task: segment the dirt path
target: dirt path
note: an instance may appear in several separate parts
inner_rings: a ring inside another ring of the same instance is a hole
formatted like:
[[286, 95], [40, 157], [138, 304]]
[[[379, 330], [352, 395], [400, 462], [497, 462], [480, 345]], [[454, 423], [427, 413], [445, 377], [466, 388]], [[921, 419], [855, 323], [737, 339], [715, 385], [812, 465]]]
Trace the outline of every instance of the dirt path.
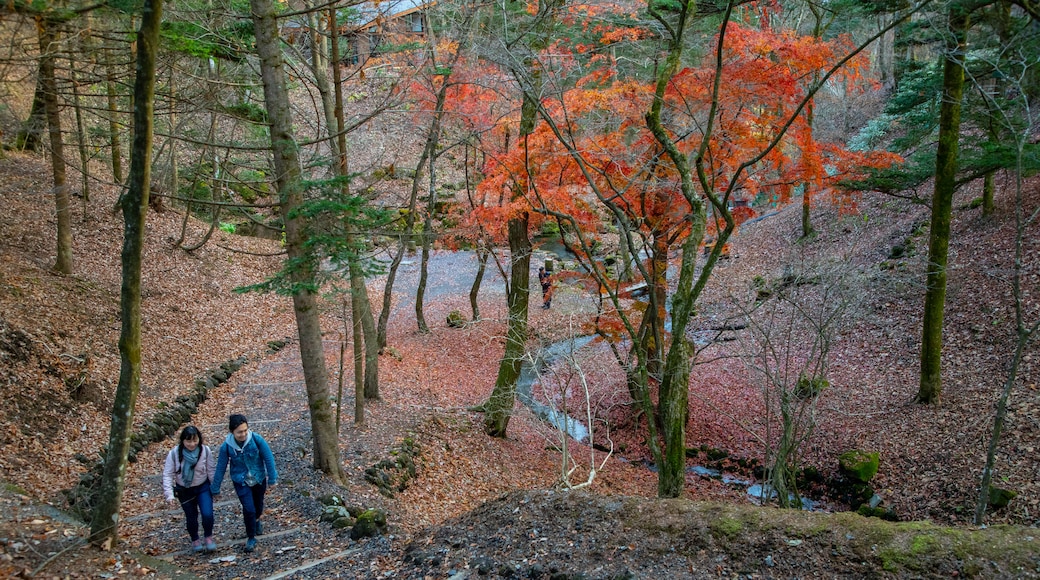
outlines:
[[[310, 425], [298, 348], [291, 346], [277, 354], [244, 367], [230, 383], [202, 405], [196, 420], [208, 445], [215, 451], [227, 432], [226, 417], [231, 412], [243, 412], [249, 419], [251, 428], [264, 436], [272, 446], [281, 482], [268, 492], [264, 516], [265, 528], [254, 553], [243, 551], [245, 539], [240, 507], [229, 484], [225, 484], [214, 510], [218, 550], [211, 554], [193, 554], [189, 549], [182, 511], [168, 508], [161, 495], [161, 462], [174, 441], [151, 446], [131, 468], [126, 489], [127, 506], [121, 531], [128, 548], [143, 552], [175, 566], [168, 572], [215, 579], [301, 577], [364, 577], [368, 559], [388, 548], [387, 539], [366, 540], [364, 549], [342, 532], [318, 521], [322, 507], [316, 499], [325, 493], [342, 493], [350, 504], [388, 509], [388, 502], [363, 480], [363, 469], [379, 460], [393, 442], [390, 430], [404, 432], [413, 424], [410, 420], [394, 420], [363, 432], [345, 425], [342, 450], [349, 480], [346, 489], [336, 488], [313, 470], [310, 464]], [[330, 356], [338, 356], [338, 350], [332, 344], [326, 346]], [[348, 408], [343, 423], [349, 424], [353, 417]], [[353, 398], [345, 394], [345, 403], [353, 405]]]

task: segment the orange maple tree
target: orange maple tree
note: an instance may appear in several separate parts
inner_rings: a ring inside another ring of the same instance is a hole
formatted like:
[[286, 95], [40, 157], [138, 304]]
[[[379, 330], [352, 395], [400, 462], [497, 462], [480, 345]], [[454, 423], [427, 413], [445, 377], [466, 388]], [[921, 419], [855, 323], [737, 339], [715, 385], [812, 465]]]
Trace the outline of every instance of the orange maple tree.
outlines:
[[[499, 148], [490, 152], [481, 189], [490, 199], [509, 199], [521, 209], [533, 208], [541, 217], [567, 220], [594, 244], [603, 221], [615, 208], [649, 240], [658, 240], [671, 247], [682, 241], [688, 205], [682, 197], [674, 168], [661, 160], [662, 151], [643, 119], [654, 93], [651, 84], [618, 77], [616, 65], [601, 54], [571, 66], [585, 70], [571, 89], [541, 101], [545, 121], [528, 137], [528, 148]], [[851, 151], [837, 144], [816, 141], [803, 116], [792, 114], [806, 95], [811, 79], [852, 49], [848, 39], [822, 40], [788, 31], [762, 30], [731, 23], [727, 32], [715, 124], [707, 145], [705, 194], [716, 196], [721, 203], [758, 200], [775, 205], [789, 203], [796, 184], [809, 183], [849, 207], [855, 202], [830, 186], [868, 168], [888, 165], [899, 158], [887, 153]], [[702, 127], [710, 110], [717, 69], [709, 59], [703, 66], [682, 69], [670, 80], [665, 97], [670, 131], [683, 154], [691, 155], [702, 145]], [[864, 56], [851, 59], [838, 74], [848, 84], [862, 83], [868, 62]], [[495, 223], [510, 206], [499, 202], [494, 213], [479, 212], [473, 217]], [[739, 222], [755, 216], [755, 211], [740, 202], [734, 217]], [[559, 43], [553, 47], [556, 62], [564, 61], [565, 47]], [[741, 165], [765, 151], [769, 151], [749, 168]], [[588, 251], [577, 243], [577, 253], [587, 259]], [[466, 99], [466, 106], [473, 107], [478, 99]], [[779, 146], [768, 147], [781, 134]], [[709, 225], [708, 238], [716, 226]]]
[[[810, 184], [824, 192], [837, 179], [851, 177], [866, 167], [890, 164], [894, 157], [852, 152], [839, 145], [817, 142], [802, 112], [823, 79], [839, 79], [850, 84], [863, 83], [867, 62], [846, 39], [824, 40], [784, 30], [760, 29], [730, 21], [728, 10], [710, 55], [699, 65], [682, 67], [684, 19], [692, 5], [683, 5], [673, 27], [664, 14], [651, 12], [672, 36], [654, 84], [627, 73], [610, 51], [598, 50], [584, 33], [578, 41], [560, 37], [542, 52], [538, 66], [547, 90], [523, 95], [530, 101], [536, 96], [540, 122], [526, 137], [522, 147], [509, 143], [486, 152], [485, 178], [477, 188], [488, 203], [470, 216], [492, 228], [519, 212], [532, 212], [531, 226], [537, 228], [540, 220], [556, 219], [563, 242], [573, 249], [604, 297], [594, 330], [606, 340], [628, 376], [629, 391], [648, 417], [667, 411], [671, 417], [659, 417], [663, 441], [668, 449], [669, 481], [660, 485], [661, 495], [675, 495], [680, 473], [674, 468], [672, 454], [681, 453], [682, 439], [673, 432], [685, 419], [673, 409], [686, 408], [685, 397], [674, 398], [688, 388], [691, 352], [682, 337], [692, 307], [738, 223], [755, 216], [750, 201], [775, 205], [790, 202], [797, 184]], [[633, 308], [619, 299], [626, 287], [596, 255], [612, 222], [626, 244], [645, 260], [634, 261], [642, 282], [649, 288], [650, 306]], [[639, 31], [594, 31], [603, 42], [641, 38]], [[652, 420], [647, 422], [648, 440], [656, 462], [664, 460]], [[710, 242], [703, 267], [695, 269], [700, 245]], [[670, 302], [678, 325], [670, 331], [666, 322]], [[650, 386], [659, 381], [658, 403], [651, 404]], [[670, 264], [679, 272], [677, 284], [667, 280]]]

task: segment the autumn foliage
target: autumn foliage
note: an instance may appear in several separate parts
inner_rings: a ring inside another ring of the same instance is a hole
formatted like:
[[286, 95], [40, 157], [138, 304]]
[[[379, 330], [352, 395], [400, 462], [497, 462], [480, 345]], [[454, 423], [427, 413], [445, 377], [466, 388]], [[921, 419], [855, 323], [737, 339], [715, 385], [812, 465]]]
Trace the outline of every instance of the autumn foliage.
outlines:
[[[676, 231], [689, 211], [671, 164], [662, 162], [662, 151], [643, 120], [653, 95], [653, 84], [620, 75], [617, 64], [602, 52], [587, 57], [589, 46], [585, 41], [569, 45], [561, 41], [552, 46], [555, 80], [560, 84], [569, 79], [571, 87], [542, 99], [542, 121], [524, 143], [508, 137], [516, 122], [502, 83], [495, 89], [462, 81], [452, 93], [451, 106], [466, 129], [480, 135], [485, 159], [479, 191], [483, 206], [470, 216], [488, 225], [499, 224], [516, 211], [532, 208], [541, 219], [563, 218], [592, 241], [609, 215], [605, 208], [616, 206], [648, 236], [669, 232], [670, 243], [680, 243], [684, 233]], [[838, 180], [858, 176], [865, 168], [886, 166], [899, 159], [892, 154], [853, 152], [838, 144], [817, 142], [800, 110], [813, 80], [853, 49], [848, 39], [822, 40], [781, 30], [761, 30], [731, 22], [727, 28], [721, 70], [710, 57], [700, 66], [680, 69], [667, 87], [665, 106], [668, 128], [683, 153], [690, 155], [700, 147], [706, 119], [710, 112], [715, 75], [722, 74], [714, 125], [706, 151], [707, 180], [702, 185], [704, 195], [714, 195], [722, 203], [755, 201], [754, 206], [786, 204], [804, 183], [850, 208], [855, 201], [831, 187]], [[865, 88], [866, 56], [851, 58], [832, 80]], [[754, 210], [739, 203], [734, 218], [740, 223], [754, 216]], [[637, 30], [599, 34], [601, 42], [611, 43], [620, 35], [639, 36]], [[531, 227], [541, 226], [537, 217]]]

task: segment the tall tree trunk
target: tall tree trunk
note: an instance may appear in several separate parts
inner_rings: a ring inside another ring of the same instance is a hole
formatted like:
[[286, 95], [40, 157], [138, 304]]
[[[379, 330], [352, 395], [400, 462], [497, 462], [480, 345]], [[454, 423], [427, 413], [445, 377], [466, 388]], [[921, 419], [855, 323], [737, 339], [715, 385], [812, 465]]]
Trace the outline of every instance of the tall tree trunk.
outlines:
[[984, 174], [984, 181], [982, 201], [982, 215], [985, 217], [991, 216], [995, 210], [994, 196], [995, 192], [994, 175], [995, 172], [991, 171]]
[[[813, 236], [815, 232], [811, 220], [811, 206], [813, 194], [812, 184], [809, 180], [803, 181], [802, 206], [802, 239], [807, 240]], [[805, 113], [809, 143], [813, 138], [812, 134], [814, 119], [814, 101], [810, 99], [805, 108]], [[818, 78], [818, 74], [813, 76]]]
[[[174, 242], [175, 246], [182, 247], [186, 237], [188, 220], [192, 213], [192, 203], [200, 177], [201, 171], [193, 171], [192, 182], [185, 197], [185, 208], [181, 226], [179, 238]], [[196, 165], [200, 167], [203, 165], [213, 143], [218, 119], [215, 106], [210, 108], [209, 127], [205, 144], [203, 144], [199, 159]], [[207, 71], [208, 79], [212, 80], [219, 77], [218, 65], [210, 58]], [[214, 172], [219, 164], [214, 153]], [[217, 185], [214, 179], [213, 188]], [[213, 193], [211, 188], [211, 198]]]
[[667, 354], [659, 393], [661, 422], [661, 433], [665, 442], [664, 461], [659, 473], [658, 497], [680, 497], [685, 485], [686, 450], [685, 439], [689, 408], [689, 383], [692, 366], [693, 349], [685, 337], [685, 329], [693, 311], [697, 296], [693, 288], [693, 282], [698, 250], [704, 234], [706, 217], [703, 213], [694, 212], [691, 216], [691, 232], [682, 248], [682, 260], [679, 271], [678, 287], [672, 298], [672, 340]]
[[118, 184], [123, 183], [120, 131], [118, 119], [119, 113], [117, 99], [115, 66], [112, 61], [113, 41], [106, 41], [106, 46], [103, 51], [105, 62], [107, 106], [108, 110], [109, 136], [112, 172], [114, 181]]
[[378, 360], [379, 350], [376, 337], [375, 326], [364, 276], [360, 265], [357, 259], [350, 261], [348, 268], [350, 272], [352, 302], [356, 303], [362, 332], [364, 366], [363, 379], [365, 400], [371, 400], [381, 399], [378, 378]]
[[113, 547], [118, 538], [118, 514], [125, 483], [125, 472], [132, 431], [134, 411], [140, 384], [141, 356], [141, 277], [146, 215], [150, 188], [155, 67], [163, 0], [146, 0], [143, 6], [141, 26], [138, 34], [135, 89], [137, 106], [135, 110], [133, 147], [131, 157], [131, 176], [128, 191], [120, 198], [124, 221], [124, 239], [122, 251], [121, 326], [119, 345], [121, 363], [119, 380], [114, 399], [109, 439], [106, 451], [98, 500], [91, 522], [90, 542], [106, 548]]
[[[437, 94], [435, 107], [425, 146], [424, 157], [428, 163], [428, 169], [429, 185], [427, 206], [423, 224], [421, 264], [415, 304], [417, 325], [420, 332], [430, 332], [424, 317], [424, 296], [427, 280], [427, 270], [433, 234], [432, 220], [435, 212], [437, 199], [435, 165], [437, 157], [436, 151], [441, 131], [441, 122], [444, 112], [449, 76], [445, 74]], [[435, 64], [431, 63], [431, 70]]]
[[[802, 239], [806, 240], [812, 237], [815, 232], [811, 222], [811, 206], [814, 193], [811, 181], [807, 180], [803, 182], [802, 205]], [[812, 35], [815, 40], [820, 40], [823, 33], [823, 15], [820, 7], [813, 3], [809, 3], [809, 8], [813, 15], [814, 21]], [[814, 99], [810, 99], [806, 104], [804, 114], [806, 120], [808, 143], [812, 145], [813, 139], [814, 113]], [[819, 83], [819, 72], [813, 72], [813, 86]], [[884, 52], [884, 36], [878, 43], [880, 52]]]
[[655, 232], [652, 239], [651, 276], [648, 281], [650, 301], [641, 324], [641, 341], [648, 358], [646, 362], [646, 370], [650, 376], [660, 380], [663, 366], [664, 354], [664, 324], [667, 313], [665, 308], [667, 299], [667, 273], [669, 245], [667, 239], [667, 232]]
[[178, 133], [176, 122], [176, 111], [175, 68], [171, 67], [169, 71], [167, 90], [169, 109], [167, 115], [167, 131], [169, 136], [156, 154], [157, 158], [162, 158], [164, 147], [168, 148], [169, 163], [166, 169], [161, 175], [158, 185], [154, 187], [152, 192], [157, 195], [150, 195], [149, 201], [151, 209], [158, 214], [165, 211], [164, 197], [162, 193], [175, 196], [177, 191], [174, 185], [176, 181], [176, 148], [177, 140], [174, 136]]
[[42, 74], [39, 69], [30, 113], [16, 137], [16, 149], [38, 152], [42, 144], [41, 134], [46, 123], [44, 97], [44, 89], [42, 85]]
[[476, 321], [480, 320], [480, 314], [478, 300], [479, 292], [486, 269], [488, 258], [490, 254], [490, 250], [481, 240], [476, 250], [476, 255], [478, 262], [478, 269], [470, 289], [469, 296], [472, 313], [472, 320]]
[[[387, 272], [387, 277], [384, 287], [381, 309], [378, 321], [376, 338], [378, 350], [382, 352], [385, 348], [387, 343], [387, 329], [390, 312], [392, 306], [393, 290], [397, 272], [405, 254], [407, 233], [407, 232], [399, 234], [397, 247]], [[410, 230], [410, 220], [405, 218], [405, 227]]]
[[[887, 30], [876, 43], [876, 66], [880, 83], [885, 94], [891, 94], [896, 85], [896, 59], [894, 42], [896, 38], [896, 30]], [[891, 13], [883, 12], [877, 16], [878, 29], [884, 29], [894, 17]]]
[[[989, 17], [993, 20], [1000, 46], [1009, 46], [1015, 31], [1012, 18], [1011, 1], [1001, 0], [994, 3], [991, 7], [992, 11]], [[982, 216], [987, 217], [993, 215], [995, 208], [995, 171], [988, 171], [984, 176], [984, 180], [982, 200]], [[991, 99], [985, 99], [985, 104], [991, 118], [1000, 118], [1001, 114], [998, 103]], [[994, 95], [1005, 91], [1007, 84], [1007, 80], [1001, 76], [993, 75], [997, 77], [992, 79]], [[996, 126], [991, 125], [987, 127], [989, 134], [990, 140], [997, 142], [1002, 140]]]
[[507, 295], [509, 312], [505, 350], [501, 360], [495, 385], [490, 397], [482, 406], [485, 413], [484, 429], [489, 436], [505, 437], [508, 424], [515, 402], [517, 381], [519, 377], [526, 344], [529, 299], [531, 244], [528, 235], [528, 213], [519, 216], [508, 221], [508, 237], [511, 254], [511, 269]]
[[[486, 413], [484, 428], [488, 435], [505, 438], [508, 423], [515, 401], [517, 381], [519, 377], [528, 335], [527, 331], [529, 298], [531, 244], [528, 233], [529, 215], [525, 212], [508, 220], [507, 226], [511, 265], [510, 278], [507, 282], [508, 319], [505, 350], [491, 396], [482, 406]], [[519, 133], [525, 152], [529, 146], [528, 137], [533, 133], [539, 117], [539, 99], [542, 92], [542, 76], [533, 56], [525, 56], [521, 67], [514, 71], [514, 77], [523, 89]], [[561, 0], [539, 0], [538, 19], [532, 28], [531, 52], [535, 54], [548, 46], [550, 30], [556, 21], [556, 13], [565, 3]], [[507, 132], [506, 145], [507, 150], [509, 137]]]
[[435, 155], [431, 155], [429, 159], [430, 169], [430, 182], [429, 199], [423, 223], [422, 242], [420, 264], [420, 271], [415, 300], [415, 311], [418, 331], [425, 334], [430, 331], [424, 316], [424, 298], [428, 275], [428, 265], [433, 234], [432, 225], [433, 207], [436, 194], [433, 171]]
[[631, 230], [628, 224], [626, 223], [627, 219], [623, 214], [618, 219], [618, 229], [620, 234], [619, 257], [619, 264], [617, 272], [618, 280], [624, 282], [631, 281], [633, 276], [632, 261], [635, 252], [631, 246], [631, 238], [628, 234]]
[[298, 265], [290, 275], [296, 289], [293, 299], [312, 428], [314, 467], [327, 474], [337, 483], [342, 483], [343, 475], [340, 464], [334, 413], [329, 401], [329, 392], [319, 314], [315, 292], [309, 286], [313, 284], [316, 259], [305, 250], [306, 222], [295, 211], [303, 204], [302, 175], [292, 121], [276, 16], [277, 12], [273, 0], [251, 0], [252, 15], [268, 116], [281, 212], [285, 228], [285, 244], [289, 260]]
[[89, 154], [85, 127], [83, 118], [79, 79], [71, 56], [69, 60], [73, 95], [73, 101], [77, 132], [77, 141], [81, 172], [81, 193], [83, 214], [82, 218], [86, 219], [88, 211], [88, 204], [90, 200], [90, 183]]
[[[380, 399], [379, 387], [378, 358], [380, 350], [375, 323], [363, 270], [360, 263], [364, 245], [356, 238], [357, 234], [351, 227], [347, 245], [358, 249], [356, 255], [352, 257], [348, 265], [351, 289], [352, 309], [358, 313], [362, 331], [361, 337], [364, 350], [363, 382], [365, 399]], [[333, 89], [334, 101], [328, 98], [326, 90], [322, 95], [328, 126], [336, 129], [336, 139], [332, 141], [338, 160], [337, 166], [338, 176], [342, 179], [344, 196], [350, 196], [349, 165], [343, 110], [344, 104], [342, 88], [338, 35], [336, 29], [336, 6], [329, 6], [328, 19], [331, 40], [328, 51], [333, 73]], [[320, 76], [326, 84], [324, 70], [326, 65], [319, 59], [315, 59], [314, 66], [322, 71], [315, 76]], [[315, 50], [324, 54], [324, 42], [315, 42]], [[331, 103], [332, 117], [328, 117]]]
[[[478, 299], [479, 293], [486, 270], [487, 262], [491, 252], [490, 242], [482, 225], [481, 232], [476, 245], [476, 255], [478, 262], [478, 269], [469, 293], [473, 321], [480, 321], [480, 312]], [[473, 195], [472, 183], [470, 177], [470, 156], [471, 146], [467, 142], [464, 146], [465, 155], [464, 168], [466, 196], [472, 210], [476, 207]]]
[[967, 10], [958, 3], [949, 8], [949, 35], [944, 63], [943, 92], [940, 115], [935, 184], [931, 210], [931, 223], [929, 237], [929, 255], [927, 267], [920, 368], [920, 382], [916, 402], [931, 404], [939, 402], [942, 389], [941, 368], [942, 335], [947, 276], [948, 252], [953, 197], [958, 163], [958, 143], [964, 82], [964, 58], [969, 17]]
[[356, 424], [360, 424], [364, 422], [363, 410], [361, 414], [361, 421], [357, 421], [357, 406], [363, 408], [363, 403], [365, 399], [364, 380], [364, 364], [363, 331], [361, 320], [360, 304], [352, 297], [351, 302], [353, 350], [355, 392], [357, 401], [361, 401], [360, 405], [356, 405]]
[[[725, 220], [726, 226], [716, 237], [714, 247], [699, 274], [695, 275], [697, 252], [705, 234], [707, 215], [705, 196], [711, 197], [714, 193], [707, 185], [708, 179], [704, 160], [717, 108], [722, 61], [721, 48], [718, 53], [712, 107], [701, 148], [694, 156], [697, 176], [703, 191], [697, 192], [688, 157], [678, 148], [672, 136], [663, 126], [661, 118], [666, 88], [679, 69], [685, 48], [683, 37], [696, 5], [692, 2], [684, 3], [668, 44], [668, 56], [657, 75], [654, 98], [646, 115], [647, 126], [679, 174], [681, 194], [689, 205], [688, 216], [690, 231], [683, 247], [677, 289], [672, 299], [672, 339], [666, 358], [659, 395], [658, 408], [662, 425], [661, 436], [664, 448], [663, 455], [655, 440], [649, 441], [653, 456], [661, 461], [658, 482], [658, 497], [678, 497], [683, 492], [685, 481], [685, 432], [688, 415], [688, 393], [693, 351], [685, 337], [685, 328], [694, 311], [696, 301], [706, 285], [714, 266], [735, 226], [732, 216], [720, 200], [712, 198], [712, 208]], [[731, 3], [723, 18], [722, 33], [731, 15]], [[648, 439], [656, 434], [650, 428]], [[643, 399], [646, 389], [643, 382], [639, 387], [644, 390]], [[719, 38], [719, 47], [725, 40]]]
[[380, 352], [387, 346], [387, 326], [392, 304], [392, 293], [396, 275], [412, 235], [415, 223], [415, 213], [420, 182], [422, 174], [422, 169], [425, 165], [428, 152], [428, 148], [424, 147], [413, 177], [408, 207], [404, 216], [404, 224], [403, 231], [399, 234], [397, 248], [388, 271], [386, 283], [384, 287], [382, 305], [377, 328], [377, 341]]
[[70, 198], [66, 181], [66, 169], [60, 113], [55, 74], [55, 57], [57, 37], [50, 22], [40, 15], [36, 17], [40, 55], [40, 63], [39, 70], [49, 137], [51, 166], [53, 174], [53, 188], [56, 211], [56, 259], [52, 269], [60, 274], [69, 275], [73, 274], [73, 259]]

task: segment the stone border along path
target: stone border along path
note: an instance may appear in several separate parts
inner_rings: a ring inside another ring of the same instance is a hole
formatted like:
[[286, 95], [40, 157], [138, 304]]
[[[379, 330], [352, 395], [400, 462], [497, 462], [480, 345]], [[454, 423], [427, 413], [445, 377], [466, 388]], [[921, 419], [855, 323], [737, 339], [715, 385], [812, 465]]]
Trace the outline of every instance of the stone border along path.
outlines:
[[[180, 395], [166, 407], [156, 413], [139, 428], [131, 433], [127, 461], [136, 462], [136, 454], [153, 443], [160, 442], [177, 433], [181, 426], [191, 420], [191, 416], [208, 397], [209, 392], [227, 382], [229, 378], [250, 361], [250, 356], [242, 355], [207, 371], [205, 376], [197, 377], [193, 388], [189, 393]], [[71, 510], [87, 522], [93, 511], [103, 472], [106, 452], [103, 448], [98, 453], [99, 459], [92, 462], [86, 455], [77, 454], [77, 460], [90, 467], [73, 487], [62, 491]], [[277, 355], [292, 339], [268, 341], [267, 356]]]
[[[250, 423], [271, 445], [279, 471], [280, 483], [267, 492], [264, 517], [265, 533], [259, 537], [256, 552], [246, 554], [241, 547], [245, 542], [240, 506], [228, 481], [224, 483], [219, 501], [214, 504], [216, 552], [195, 554], [189, 549], [182, 511], [178, 507], [125, 517], [140, 550], [159, 560], [170, 563], [183, 573], [215, 580], [227, 580], [244, 577], [278, 579], [291, 576], [299, 578], [323, 578], [350, 568], [340, 563], [335, 573], [328, 566], [369, 550], [318, 519], [322, 508], [316, 498], [331, 491], [349, 495], [350, 491], [330, 484], [310, 466], [310, 421], [298, 347], [294, 343], [252, 368], [243, 368], [241, 380], [228, 401], [220, 403], [228, 413], [240, 412], [246, 415]], [[135, 480], [127, 493], [160, 497], [162, 464], [146, 466], [147, 474]], [[198, 425], [215, 453], [227, 432], [226, 423]], [[272, 541], [279, 538], [292, 539], [289, 543]], [[344, 406], [354, 402], [345, 399]], [[213, 413], [206, 413], [211, 422]]]

